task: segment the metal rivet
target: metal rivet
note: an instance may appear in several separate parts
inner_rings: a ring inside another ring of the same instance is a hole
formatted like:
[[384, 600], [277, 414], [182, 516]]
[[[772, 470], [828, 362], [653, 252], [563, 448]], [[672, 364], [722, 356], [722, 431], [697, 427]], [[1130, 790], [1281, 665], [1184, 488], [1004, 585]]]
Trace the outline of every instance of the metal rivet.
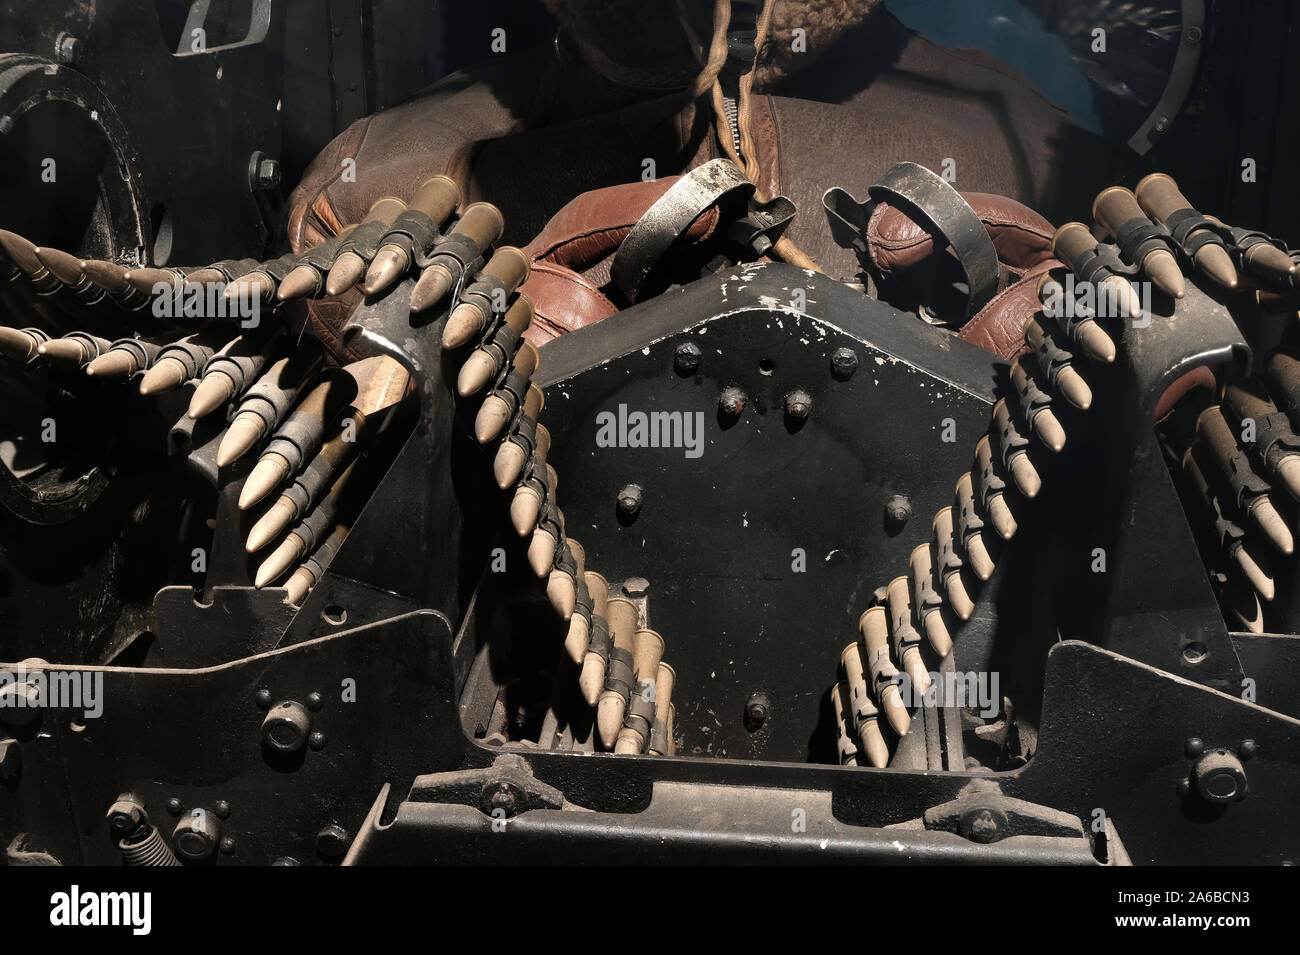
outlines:
[[1195, 758], [1200, 756], [1204, 750], [1204, 742], [1199, 738], [1193, 737], [1186, 740], [1184, 746], [1184, 753], [1189, 758]]
[[833, 376], [840, 380], [846, 380], [852, 376], [858, 367], [859, 360], [855, 351], [849, 348], [839, 348], [831, 354], [831, 371]]
[[750, 695], [745, 705], [744, 720], [746, 728], [749, 732], [755, 732], [765, 724], [770, 714], [770, 699], [764, 691], [756, 691]]

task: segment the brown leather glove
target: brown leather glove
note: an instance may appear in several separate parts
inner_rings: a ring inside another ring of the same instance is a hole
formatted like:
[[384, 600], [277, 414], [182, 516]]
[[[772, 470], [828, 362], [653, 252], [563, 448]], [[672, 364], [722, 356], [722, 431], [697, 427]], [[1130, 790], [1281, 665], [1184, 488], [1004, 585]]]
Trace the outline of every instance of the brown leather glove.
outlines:
[[[1036, 291], [1038, 277], [1048, 269], [1061, 264], [1052, 257], [1053, 226], [1039, 214], [1012, 199], [982, 193], [966, 193], [962, 195], [986, 227], [996, 249], [1000, 266], [999, 292], [959, 331], [959, 337], [1008, 360], [1025, 350], [1023, 330], [1025, 322], [1039, 307]], [[932, 236], [903, 212], [883, 202], [874, 209], [867, 227], [868, 254], [881, 277], [887, 280], [920, 266], [937, 253]]]

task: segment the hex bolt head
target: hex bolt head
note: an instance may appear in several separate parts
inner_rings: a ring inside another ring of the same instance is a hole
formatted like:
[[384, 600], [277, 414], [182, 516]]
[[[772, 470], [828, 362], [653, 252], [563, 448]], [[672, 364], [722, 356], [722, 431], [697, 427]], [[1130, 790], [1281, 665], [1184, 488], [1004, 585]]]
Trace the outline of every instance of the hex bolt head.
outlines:
[[719, 412], [728, 417], [735, 418], [741, 415], [744, 410], [746, 402], [746, 395], [742, 389], [734, 385], [725, 387], [721, 392], [719, 398]]
[[284, 701], [272, 708], [263, 720], [261, 731], [263, 741], [266, 746], [275, 751], [288, 754], [298, 752], [307, 744], [311, 729], [311, 718], [305, 707], [294, 701]]
[[107, 822], [116, 837], [123, 837], [135, 831], [145, 820], [145, 811], [142, 801], [132, 793], [124, 793], [111, 805], [106, 815]]
[[832, 354], [830, 360], [832, 376], [839, 380], [847, 380], [852, 377], [858, 366], [859, 359], [855, 351], [849, 348], [838, 348]]
[[627, 578], [623, 583], [622, 590], [625, 596], [634, 599], [644, 597], [647, 595], [651, 585], [647, 579], [640, 577]]
[[626, 517], [632, 517], [639, 513], [643, 503], [643, 490], [638, 484], [626, 484], [617, 494], [617, 504], [619, 512]]
[[703, 353], [699, 346], [694, 342], [687, 341], [678, 345], [674, 354], [674, 369], [683, 376], [692, 375], [699, 367], [702, 361]]
[[1203, 754], [1192, 769], [1192, 780], [1200, 796], [1207, 802], [1220, 805], [1230, 803], [1245, 796], [1247, 781], [1242, 764], [1236, 755], [1225, 749], [1214, 749]]
[[764, 691], [754, 691], [746, 701], [744, 713], [744, 723], [747, 730], [752, 733], [761, 728], [767, 721], [770, 715], [771, 706], [769, 696]]
[[800, 388], [785, 395], [785, 411], [787, 415], [796, 420], [806, 419], [811, 414], [812, 398], [808, 393]]
[[900, 528], [910, 520], [913, 514], [912, 506], [910, 500], [904, 495], [895, 494], [888, 499], [884, 508], [884, 515], [886, 520], [891, 527]]

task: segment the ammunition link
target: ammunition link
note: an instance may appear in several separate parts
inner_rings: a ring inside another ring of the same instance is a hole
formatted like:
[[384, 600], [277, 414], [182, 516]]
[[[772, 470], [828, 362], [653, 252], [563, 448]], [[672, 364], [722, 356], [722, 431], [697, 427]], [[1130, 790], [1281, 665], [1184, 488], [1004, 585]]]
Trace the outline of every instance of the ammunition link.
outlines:
[[955, 494], [956, 535], [964, 545], [972, 535], [980, 532], [984, 529], [985, 525], [975, 505], [974, 490], [974, 482], [972, 477], [970, 485], [972, 493], [963, 495], [959, 489]]
[[1188, 257], [1193, 257], [1204, 245], [1215, 244], [1226, 249], [1226, 244], [1219, 233], [1220, 224], [1189, 207], [1172, 212], [1165, 221], [1173, 239]]
[[1128, 278], [1135, 276], [1140, 272], [1140, 266], [1127, 264], [1120, 257], [1116, 246], [1109, 243], [1099, 243], [1095, 248], [1082, 252], [1072, 269], [1081, 281], [1096, 286], [1113, 275]]
[[1115, 239], [1125, 260], [1129, 263], [1139, 266], [1150, 252], [1160, 250], [1177, 252], [1177, 246], [1168, 228], [1163, 224], [1144, 216], [1139, 216], [1125, 222], [1115, 231]]
[[377, 252], [382, 239], [387, 232], [389, 227], [380, 220], [374, 220], [361, 223], [350, 233], [336, 251], [335, 260], [344, 254], [351, 252], [369, 263]]
[[298, 264], [311, 266], [319, 271], [322, 280], [339, 253], [341, 245], [345, 241], [345, 237], [333, 236], [301, 253], [298, 259]]
[[425, 212], [415, 209], [406, 209], [397, 217], [379, 242], [378, 247], [393, 245], [401, 248], [413, 262], [418, 254], [433, 247], [439, 240], [442, 234], [437, 224]]
[[606, 682], [603, 689], [616, 692], [622, 697], [625, 704], [630, 700], [634, 677], [633, 670], [633, 657], [631, 651], [612, 645], [607, 660]]
[[1255, 417], [1255, 441], [1246, 443], [1246, 452], [1262, 470], [1274, 471], [1281, 459], [1292, 454], [1300, 453], [1300, 437], [1295, 434], [1285, 413], [1280, 411], [1271, 414]]
[[[441, 237], [433, 247], [416, 253], [413, 260], [417, 266], [422, 269], [427, 267], [440, 257], [446, 256], [454, 260], [455, 265], [450, 267], [450, 271], [462, 270], [457, 282], [459, 284], [464, 275], [477, 273], [487, 259], [472, 238], [467, 234], [450, 231]], [[452, 301], [457, 300], [454, 295]]]
[[609, 662], [612, 648], [612, 640], [605, 617], [594, 613], [591, 618], [591, 634], [587, 652], [596, 654], [607, 666]]

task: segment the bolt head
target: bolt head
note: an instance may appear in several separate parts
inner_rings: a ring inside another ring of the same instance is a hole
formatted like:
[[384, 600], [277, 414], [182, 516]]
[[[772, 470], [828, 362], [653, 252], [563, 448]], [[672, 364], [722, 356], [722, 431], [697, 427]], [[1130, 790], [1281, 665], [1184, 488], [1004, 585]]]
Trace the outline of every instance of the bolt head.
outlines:
[[696, 343], [688, 341], [677, 345], [674, 356], [674, 368], [679, 374], [689, 375], [695, 372], [702, 362], [702, 351]]
[[1244, 760], [1252, 758], [1258, 753], [1258, 745], [1254, 739], [1247, 739], [1240, 742], [1238, 749], [1238, 756]]
[[169, 813], [173, 815], [177, 815], [182, 811], [183, 807], [182, 801], [176, 797], [171, 797], [166, 802], [166, 808]]
[[737, 386], [728, 386], [721, 391], [719, 398], [719, 410], [725, 416], [733, 418], [738, 417], [744, 410], [746, 402], [746, 394]]
[[230, 837], [225, 837], [220, 840], [219, 851], [224, 855], [230, 856], [234, 854], [236, 848], [236, 844], [234, 839]]
[[1240, 799], [1245, 795], [1247, 782], [1243, 767], [1237, 756], [1226, 749], [1214, 749], [1202, 755], [1193, 769], [1192, 779], [1200, 796], [1209, 803], [1221, 805]]
[[891, 526], [900, 528], [910, 520], [913, 514], [911, 502], [906, 496], [897, 494], [890, 497], [886, 502], [884, 510], [886, 520]]
[[219, 836], [217, 824], [213, 815], [207, 812], [196, 814], [189, 814], [180, 819], [173, 831], [172, 843], [175, 853], [188, 861], [201, 861], [208, 858], [217, 847]]
[[1193, 737], [1186, 740], [1184, 746], [1185, 755], [1189, 758], [1197, 758], [1204, 752], [1204, 742], [1199, 738]]
[[852, 377], [858, 366], [859, 359], [855, 351], [849, 348], [839, 348], [832, 353], [830, 361], [832, 376], [840, 380], [846, 380]]
[[267, 688], [263, 687], [256, 690], [254, 698], [256, 705], [263, 709], [269, 708], [272, 702], [272, 696], [271, 691]]
[[219, 819], [225, 819], [229, 817], [231, 812], [231, 808], [229, 802], [225, 800], [218, 800], [212, 809]]
[[632, 516], [638, 513], [642, 506], [643, 500], [643, 489], [637, 484], [627, 484], [618, 492], [617, 503], [619, 511], [626, 516]]
[[264, 745], [277, 752], [288, 754], [298, 752], [307, 744], [310, 733], [311, 718], [305, 707], [294, 701], [283, 701], [271, 709], [263, 720], [261, 732]]
[[785, 398], [785, 412], [793, 419], [802, 420], [807, 418], [811, 412], [812, 398], [808, 393], [800, 389], [789, 393]]
[[746, 701], [744, 713], [744, 721], [746, 728], [749, 732], [755, 732], [763, 726], [769, 717], [771, 709], [770, 699], [764, 691], [754, 691]]

